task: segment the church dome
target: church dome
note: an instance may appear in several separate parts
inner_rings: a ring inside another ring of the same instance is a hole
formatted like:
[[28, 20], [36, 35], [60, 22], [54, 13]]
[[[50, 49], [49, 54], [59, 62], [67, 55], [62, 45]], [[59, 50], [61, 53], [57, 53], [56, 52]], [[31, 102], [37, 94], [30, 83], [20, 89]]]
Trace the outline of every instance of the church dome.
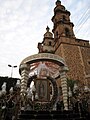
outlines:
[[56, 6], [54, 10], [54, 12], [61, 11], [65, 11], [65, 8], [62, 4], [61, 6], [61, 1], [57, 0], [56, 2]]
[[53, 38], [53, 34], [50, 32], [49, 31], [50, 28], [47, 26], [46, 31], [45, 35], [44, 33], [44, 38]]

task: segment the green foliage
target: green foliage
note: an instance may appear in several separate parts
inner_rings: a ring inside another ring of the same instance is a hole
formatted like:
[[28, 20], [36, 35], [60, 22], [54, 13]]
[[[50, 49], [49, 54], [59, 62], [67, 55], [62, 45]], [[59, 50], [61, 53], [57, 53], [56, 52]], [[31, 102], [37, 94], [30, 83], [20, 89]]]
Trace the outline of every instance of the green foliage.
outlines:
[[69, 79], [67, 79], [67, 83], [68, 89], [70, 86], [71, 91], [73, 91], [74, 86], [75, 82], [77, 85], [78, 81], [77, 80]]

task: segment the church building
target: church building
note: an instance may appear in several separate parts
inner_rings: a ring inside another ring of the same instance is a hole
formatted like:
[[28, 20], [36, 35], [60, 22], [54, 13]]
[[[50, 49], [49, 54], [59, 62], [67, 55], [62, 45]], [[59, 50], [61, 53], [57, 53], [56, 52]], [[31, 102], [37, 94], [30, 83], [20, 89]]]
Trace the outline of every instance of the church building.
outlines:
[[38, 43], [38, 45], [39, 53], [46, 52], [50, 52], [54, 54], [58, 55], [64, 59], [69, 69], [69, 71], [67, 73], [67, 78], [73, 80], [80, 81], [81, 84], [84, 85], [90, 86], [90, 46], [89, 41], [77, 38], [76, 37], [73, 30], [74, 24], [71, 22], [70, 17], [71, 13], [67, 10], [66, 9], [61, 3], [61, 1], [57, 0], [56, 3], [56, 5], [54, 9], [54, 14], [52, 18], [53, 25], [52, 34], [49, 30], [49, 27], [46, 28], [46, 34], [45, 32], [44, 37], [42, 43]]
[[[47, 26], [42, 43], [38, 43], [38, 47], [39, 53], [37, 54], [31, 55], [27, 57], [22, 60], [19, 66], [19, 72], [21, 76], [21, 79], [5, 78], [0, 78], [1, 79], [0, 90], [0, 120], [38, 120], [36, 119], [41, 120], [62, 120], [88, 120], [89, 117], [90, 119], [90, 46], [89, 41], [76, 38], [76, 37], [73, 30], [74, 25], [70, 20], [70, 12], [62, 5], [60, 0], [56, 0], [56, 5], [54, 9], [54, 14], [52, 18], [53, 25], [53, 29], [51, 33], [48, 26]], [[71, 86], [72, 84], [73, 82], [73, 86]]]

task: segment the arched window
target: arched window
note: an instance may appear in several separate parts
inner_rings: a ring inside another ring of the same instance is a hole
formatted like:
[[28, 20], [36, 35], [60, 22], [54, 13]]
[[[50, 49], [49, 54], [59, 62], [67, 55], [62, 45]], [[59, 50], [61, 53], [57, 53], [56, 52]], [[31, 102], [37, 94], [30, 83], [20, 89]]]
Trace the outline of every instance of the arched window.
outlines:
[[51, 41], [49, 41], [49, 46], [51, 46]]
[[66, 16], [64, 14], [63, 16], [63, 21], [65, 21], [66, 20]]
[[58, 31], [56, 31], [56, 38], [58, 38]]
[[65, 28], [65, 35], [69, 37], [70, 36], [70, 32], [68, 28]]

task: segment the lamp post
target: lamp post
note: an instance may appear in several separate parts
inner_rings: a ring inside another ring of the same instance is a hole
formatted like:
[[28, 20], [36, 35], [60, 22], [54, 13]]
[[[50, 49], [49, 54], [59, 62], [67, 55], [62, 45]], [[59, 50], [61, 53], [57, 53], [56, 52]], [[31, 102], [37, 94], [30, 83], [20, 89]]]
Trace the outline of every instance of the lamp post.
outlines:
[[13, 74], [13, 68], [16, 68], [18, 66], [13, 66], [9, 64], [8, 66], [11, 67], [11, 78]]

